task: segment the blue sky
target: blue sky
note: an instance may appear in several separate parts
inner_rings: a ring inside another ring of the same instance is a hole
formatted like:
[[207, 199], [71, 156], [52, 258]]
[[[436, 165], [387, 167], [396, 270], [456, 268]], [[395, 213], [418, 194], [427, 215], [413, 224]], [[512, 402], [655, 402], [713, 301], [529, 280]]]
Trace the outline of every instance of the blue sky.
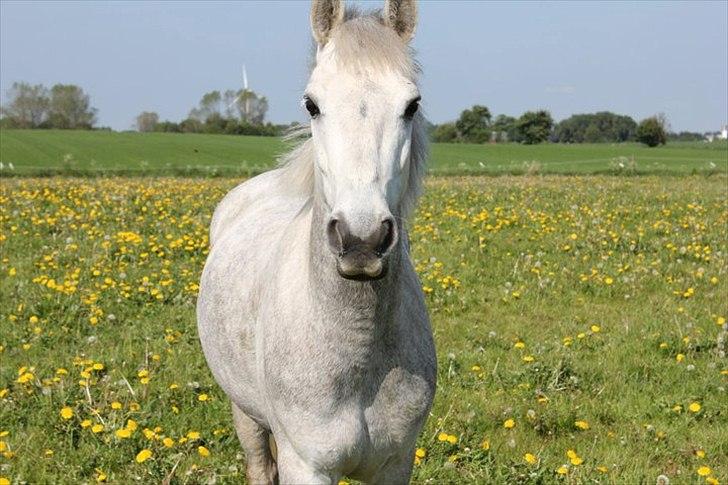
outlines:
[[[462, 110], [476, 103], [488, 106], [494, 114], [520, 115], [525, 110], [546, 108], [559, 120], [575, 113], [608, 110], [640, 119], [664, 111], [674, 130], [714, 131], [728, 119], [728, 2], [523, 2], [421, 1], [415, 46], [424, 69], [422, 84], [424, 108], [433, 122], [455, 119]], [[0, 87], [3, 97], [14, 80], [51, 85], [57, 82], [80, 84], [91, 96], [93, 105], [99, 109], [99, 123], [118, 129], [130, 129], [137, 114], [144, 110], [157, 111], [163, 119], [182, 120], [206, 90], [240, 87], [242, 62], [246, 63], [252, 88], [268, 97], [270, 105], [268, 118], [274, 122], [305, 120], [299, 101], [308, 73], [310, 38], [307, 1], [271, 2], [17, 2], [2, 0], [0, 7]], [[381, 6], [380, 2], [355, 2], [371, 8]]]

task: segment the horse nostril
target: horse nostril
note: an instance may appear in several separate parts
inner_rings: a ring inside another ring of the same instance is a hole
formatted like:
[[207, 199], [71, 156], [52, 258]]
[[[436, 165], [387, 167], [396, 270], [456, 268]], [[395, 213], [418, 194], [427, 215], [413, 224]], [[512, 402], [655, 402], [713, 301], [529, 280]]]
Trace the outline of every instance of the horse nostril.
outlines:
[[393, 247], [396, 242], [397, 234], [397, 230], [395, 222], [391, 216], [383, 220], [380, 231], [380, 241], [377, 247], [377, 252], [380, 256], [388, 252]]
[[335, 253], [341, 256], [343, 253], [343, 237], [339, 229], [340, 224], [338, 219], [332, 218], [327, 225], [326, 231], [329, 245], [331, 250]]

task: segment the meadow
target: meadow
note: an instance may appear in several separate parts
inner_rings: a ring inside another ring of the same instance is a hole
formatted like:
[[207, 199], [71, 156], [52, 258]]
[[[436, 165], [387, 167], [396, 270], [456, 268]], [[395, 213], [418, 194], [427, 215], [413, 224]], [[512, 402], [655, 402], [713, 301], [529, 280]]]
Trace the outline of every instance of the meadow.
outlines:
[[[663, 474], [674, 483], [725, 483], [728, 479], [728, 364], [726, 360], [728, 301], [728, 177], [719, 174], [676, 177], [566, 176], [430, 177], [411, 229], [412, 256], [426, 295], [438, 351], [438, 387], [434, 408], [417, 445], [414, 483], [653, 483]], [[243, 457], [232, 427], [228, 404], [207, 370], [197, 338], [194, 309], [199, 275], [207, 253], [207, 231], [214, 205], [240, 178], [110, 178], [4, 178], [0, 198], [0, 483], [241, 483], [244, 479]]]
[[[0, 161], [3, 165], [0, 175], [158, 175], [250, 176], [271, 168], [275, 163], [276, 156], [286, 151], [287, 145], [279, 138], [267, 137], [191, 134], [49, 130], [0, 130]], [[431, 174], [450, 175], [475, 174], [536, 174], [540, 173], [581, 174], [697, 174], [728, 173], [728, 143], [679, 142], [652, 149], [635, 143], [615, 144], [546, 144], [538, 145], [502, 144], [488, 145], [466, 144], [432, 144], [428, 168]]]

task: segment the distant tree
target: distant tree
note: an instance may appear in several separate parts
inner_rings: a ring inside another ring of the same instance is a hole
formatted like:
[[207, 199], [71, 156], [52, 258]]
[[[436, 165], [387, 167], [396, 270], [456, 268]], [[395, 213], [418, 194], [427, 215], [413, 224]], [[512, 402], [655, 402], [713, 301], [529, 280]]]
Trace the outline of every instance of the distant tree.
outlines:
[[203, 95], [197, 107], [192, 109], [189, 114], [189, 117], [196, 119], [201, 122], [205, 122], [210, 116], [214, 115], [221, 116], [221, 106], [222, 96], [220, 92], [216, 90], [214, 90]]
[[216, 134], [221, 134], [225, 132], [227, 126], [229, 121], [235, 122], [235, 120], [227, 120], [217, 113], [213, 113], [205, 120], [203, 129], [205, 133]]
[[135, 123], [136, 127], [139, 132], [149, 132], [156, 131], [157, 126], [159, 122], [159, 115], [155, 112], [145, 112], [140, 113], [136, 118], [136, 122]]
[[516, 124], [516, 128], [519, 136], [524, 144], [537, 144], [547, 140], [553, 126], [553, 120], [549, 112], [545, 110], [540, 110], [535, 112], [526, 112], [519, 118]]
[[258, 94], [251, 90], [247, 89], [248, 90], [241, 90], [237, 92], [237, 100], [236, 105], [239, 115], [241, 121], [251, 124], [263, 124], [268, 108], [268, 102], [266, 97], [258, 95]]
[[237, 110], [237, 98], [238, 94], [235, 90], [229, 89], [224, 91], [222, 96], [223, 112], [223, 116], [227, 119], [237, 118], [239, 114]]
[[164, 121], [156, 123], [154, 131], [159, 132], [164, 132], [177, 133], [181, 132], [180, 125], [177, 123], [169, 121]]
[[447, 122], [436, 126], [432, 132], [431, 138], [433, 142], [442, 143], [451, 143], [457, 141], [458, 132], [454, 122]]
[[465, 142], [476, 143], [486, 143], [490, 138], [490, 131], [491, 113], [487, 107], [479, 105], [475, 105], [470, 109], [464, 110], [455, 124], [460, 138]]
[[202, 133], [204, 125], [201, 121], [195, 118], [190, 118], [186, 119], [179, 123], [179, 128], [180, 132], [185, 133]]
[[554, 140], [562, 143], [603, 142], [623, 142], [634, 138], [637, 125], [635, 121], [629, 116], [618, 115], [610, 112], [597, 112], [599, 113], [573, 115], [557, 124], [554, 131]]
[[637, 127], [636, 136], [637, 141], [651, 147], [667, 144], [667, 131], [665, 127], [666, 121], [663, 115], [662, 120], [658, 114], [657, 116], [650, 117], [641, 121]]
[[32, 85], [24, 82], [16, 83], [12, 85], [7, 94], [9, 100], [8, 104], [2, 107], [2, 113], [3, 117], [8, 119], [7, 125], [17, 128], [38, 128], [44, 123], [48, 116], [48, 110], [50, 101], [48, 89], [42, 85]]
[[90, 106], [90, 97], [79, 86], [69, 85], [57, 84], [52, 87], [50, 92], [49, 115], [49, 123], [51, 127], [63, 129], [91, 129], [95, 123], [97, 110]]
[[705, 140], [705, 136], [703, 133], [684, 131], [678, 133], [672, 132], [668, 133], [667, 138], [668, 141], [701, 141]]
[[502, 114], [496, 117], [491, 126], [491, 131], [496, 132], [498, 141], [518, 141], [518, 136], [516, 128], [516, 118]]

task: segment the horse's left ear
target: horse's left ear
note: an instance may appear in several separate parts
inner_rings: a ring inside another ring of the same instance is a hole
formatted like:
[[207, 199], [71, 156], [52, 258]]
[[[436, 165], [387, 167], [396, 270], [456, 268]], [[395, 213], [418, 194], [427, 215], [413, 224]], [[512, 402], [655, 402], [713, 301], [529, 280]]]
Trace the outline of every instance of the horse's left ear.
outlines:
[[397, 33], [405, 42], [409, 42], [414, 36], [417, 18], [417, 4], [416, 0], [385, 0], [385, 5], [382, 13], [384, 24], [394, 29]]

